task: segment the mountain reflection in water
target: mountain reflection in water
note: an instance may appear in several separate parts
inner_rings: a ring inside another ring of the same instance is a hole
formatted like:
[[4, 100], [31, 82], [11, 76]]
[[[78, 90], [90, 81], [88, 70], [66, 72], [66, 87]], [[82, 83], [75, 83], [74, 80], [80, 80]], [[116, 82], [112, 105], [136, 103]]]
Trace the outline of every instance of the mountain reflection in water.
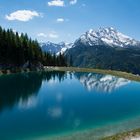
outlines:
[[[96, 131], [96, 128], [100, 128], [102, 133], [103, 131], [102, 127], [106, 127], [107, 132], [112, 131], [107, 125], [114, 124], [120, 121], [120, 123], [124, 120], [132, 119], [140, 116], [140, 93], [140, 83], [109, 75], [105, 75], [92, 73], [60, 72], [52, 71], [54, 72], [36, 72], [16, 74], [9, 75], [0, 77], [0, 139], [5, 140], [23, 140], [27, 139], [31, 137], [42, 136], [49, 137], [49, 135], [56, 135], [60, 133], [75, 132], [80, 130], [84, 130], [92, 128]], [[133, 123], [134, 125], [129, 124], [130, 128], [135, 128], [139, 127], [139, 123]], [[118, 127], [114, 127], [113, 130], [115, 132], [119, 132], [114, 129]], [[125, 126], [123, 130], [129, 127]], [[93, 94], [87, 94], [89, 93], [95, 93]], [[120, 131], [123, 129], [119, 129]]]
[[114, 90], [119, 88], [120, 87], [121, 87], [130, 83], [130, 80], [125, 79], [123, 78], [119, 78], [115, 76], [107, 75], [100, 74], [90, 73], [75, 73], [75, 77], [81, 82], [84, 87], [86, 87], [86, 89], [90, 91], [93, 90], [104, 92], [106, 92], [110, 93]]
[[[27, 73], [4, 76], [0, 77], [0, 112], [4, 108], [10, 108], [14, 106], [16, 104], [18, 104], [20, 108], [27, 108], [31, 106], [35, 106], [36, 104], [36, 97], [38, 94], [43, 82], [54, 83], [58, 78], [58, 82], [61, 83], [65, 78], [70, 77], [70, 80], [74, 78], [78, 79], [83, 86], [89, 91], [96, 90], [96, 91], [105, 92], [109, 93], [114, 90], [129, 83], [130, 83], [130, 81], [123, 78], [118, 78], [114, 76], [91, 73], [75, 73], [55, 72], [34, 72], [32, 73]], [[51, 111], [48, 112], [53, 116], [57, 115]], [[58, 109], [54, 109], [57, 110], [58, 114], [61, 114], [61, 110], [57, 108]]]
[[10, 108], [16, 104], [18, 102], [21, 107], [21, 103], [23, 107], [25, 105], [30, 105], [32, 100], [36, 97], [41, 87], [43, 81], [48, 81], [57, 77], [59, 80], [60, 83], [63, 80], [65, 72], [32, 72], [33, 73], [14, 74], [16, 75], [1, 76], [0, 79], [0, 112], [4, 107]]

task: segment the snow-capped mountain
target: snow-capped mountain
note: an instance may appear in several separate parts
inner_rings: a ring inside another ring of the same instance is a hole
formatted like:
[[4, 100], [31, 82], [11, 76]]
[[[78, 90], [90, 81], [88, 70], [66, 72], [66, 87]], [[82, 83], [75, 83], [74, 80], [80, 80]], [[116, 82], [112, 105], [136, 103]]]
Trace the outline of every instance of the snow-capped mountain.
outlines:
[[98, 45], [105, 45], [115, 47], [125, 47], [136, 46], [140, 46], [140, 41], [137, 41], [134, 39], [119, 32], [113, 28], [111, 27], [107, 28], [100, 28], [100, 29], [96, 31], [92, 29], [91, 29], [82, 35], [81, 36], [80, 38], [75, 41], [75, 44], [80, 43], [84, 44], [85, 45], [91, 46]]
[[73, 47], [73, 43], [64, 43], [63, 47], [61, 48], [60, 52], [56, 53], [59, 54], [59, 53], [63, 54], [68, 50]]
[[100, 91], [101, 92], [110, 93], [112, 91], [117, 89], [130, 83], [130, 81], [126, 79], [122, 78], [114, 77], [116, 76], [106, 75], [98, 74], [88, 73], [90, 74], [86, 73], [80, 74], [79, 72], [79, 74], [75, 74], [75, 75], [83, 86], [85, 86], [87, 90], [91, 91], [92, 90]]
[[138, 41], [121, 33], [116, 30], [112, 28], [100, 28], [100, 29], [96, 31], [92, 30], [92, 29], [86, 32], [77, 39], [74, 43], [73, 47], [65, 52], [65, 54], [67, 58], [71, 58], [72, 65], [78, 67], [86, 67], [102, 69], [107, 69], [121, 71], [130, 72], [134, 74], [140, 74], [140, 67], [139, 63], [140, 57], [140, 41]]
[[96, 31], [92, 29], [91, 29], [80, 36], [81, 37], [77, 39], [74, 44], [72, 43], [67, 43], [63, 42], [57, 43], [59, 44], [53, 43], [48, 41], [47, 43], [40, 43], [41, 49], [45, 52], [50, 52], [52, 54], [59, 54], [61, 51], [62, 55], [64, 53], [71, 48], [74, 48], [78, 44], [82, 44], [87, 46], [102, 45], [114, 47], [140, 47], [140, 41], [138, 41], [119, 32], [113, 28], [111, 27], [107, 28], [100, 28], [100, 29]]
[[66, 50], [71, 48], [73, 45], [73, 43], [67, 43], [63, 42], [57, 43], [59, 44], [53, 43], [48, 41], [47, 43], [40, 43], [40, 44], [42, 51], [46, 52], [50, 52], [51, 54], [55, 54], [53, 53], [58, 54], [61, 52], [63, 54]]

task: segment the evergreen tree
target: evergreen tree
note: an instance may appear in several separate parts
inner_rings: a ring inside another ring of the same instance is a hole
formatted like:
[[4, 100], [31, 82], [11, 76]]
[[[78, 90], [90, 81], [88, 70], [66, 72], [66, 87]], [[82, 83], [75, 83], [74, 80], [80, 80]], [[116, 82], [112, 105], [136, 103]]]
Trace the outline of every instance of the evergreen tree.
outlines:
[[37, 40], [33, 40], [30, 38], [29, 38], [27, 34], [23, 34], [23, 32], [20, 36], [17, 31], [16, 33], [11, 29], [5, 30], [0, 27], [0, 67], [3, 68], [12, 68], [13, 66], [16, 67], [21, 67], [26, 63], [28, 62], [29, 63], [29, 67], [31, 67], [31, 65], [36, 65], [39, 63], [41, 63], [46, 66], [66, 66], [66, 61], [64, 57], [61, 53], [57, 56], [55, 54], [53, 55], [49, 54], [51, 53], [46, 53], [42, 52], [42, 51]]

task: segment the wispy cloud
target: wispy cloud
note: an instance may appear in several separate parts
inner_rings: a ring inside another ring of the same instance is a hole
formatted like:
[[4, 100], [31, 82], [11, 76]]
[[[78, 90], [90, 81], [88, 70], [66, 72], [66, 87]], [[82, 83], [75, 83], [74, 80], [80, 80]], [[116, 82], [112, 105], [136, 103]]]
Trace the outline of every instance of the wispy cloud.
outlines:
[[70, 4], [73, 5], [77, 3], [77, 0], [70, 0]]
[[38, 33], [37, 36], [40, 37], [46, 38], [48, 36], [44, 33]]
[[37, 36], [37, 37], [46, 38], [55, 39], [59, 38], [59, 35], [56, 33], [58, 32], [52, 31], [48, 32], [47, 34], [42, 32], [38, 33]]
[[61, 23], [65, 21], [63, 18], [57, 18], [56, 22], [57, 20], [57, 23]]
[[67, 19], [61, 18], [57, 18], [56, 21], [58, 23], [69, 22], [70, 20], [66, 18]]
[[50, 32], [48, 35], [49, 39], [50, 38], [56, 39], [60, 37], [59, 36], [56, 32]]
[[11, 21], [16, 20], [26, 22], [33, 19], [35, 17], [42, 17], [42, 15], [36, 11], [24, 10], [20, 10], [16, 11], [12, 13], [10, 13], [10, 14], [5, 16], [6, 19]]
[[64, 5], [65, 5], [63, 0], [53, 0], [48, 2], [48, 6], [53, 6], [64, 7]]

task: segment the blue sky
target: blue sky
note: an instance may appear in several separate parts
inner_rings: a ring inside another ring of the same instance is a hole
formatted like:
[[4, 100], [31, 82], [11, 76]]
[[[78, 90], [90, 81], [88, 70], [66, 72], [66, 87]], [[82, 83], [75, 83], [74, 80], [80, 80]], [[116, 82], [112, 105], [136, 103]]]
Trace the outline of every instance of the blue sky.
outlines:
[[11, 28], [16, 31], [21, 32], [28, 33], [28, 35], [34, 39], [38, 39], [38, 41], [43, 42], [51, 41], [56, 43], [63, 41], [68, 42], [72, 42], [76, 39], [83, 33], [91, 28], [96, 30], [100, 27], [111, 27], [115, 28], [121, 32], [134, 38], [140, 40], [140, 0], [0, 0], [0, 25], [5, 28]]

